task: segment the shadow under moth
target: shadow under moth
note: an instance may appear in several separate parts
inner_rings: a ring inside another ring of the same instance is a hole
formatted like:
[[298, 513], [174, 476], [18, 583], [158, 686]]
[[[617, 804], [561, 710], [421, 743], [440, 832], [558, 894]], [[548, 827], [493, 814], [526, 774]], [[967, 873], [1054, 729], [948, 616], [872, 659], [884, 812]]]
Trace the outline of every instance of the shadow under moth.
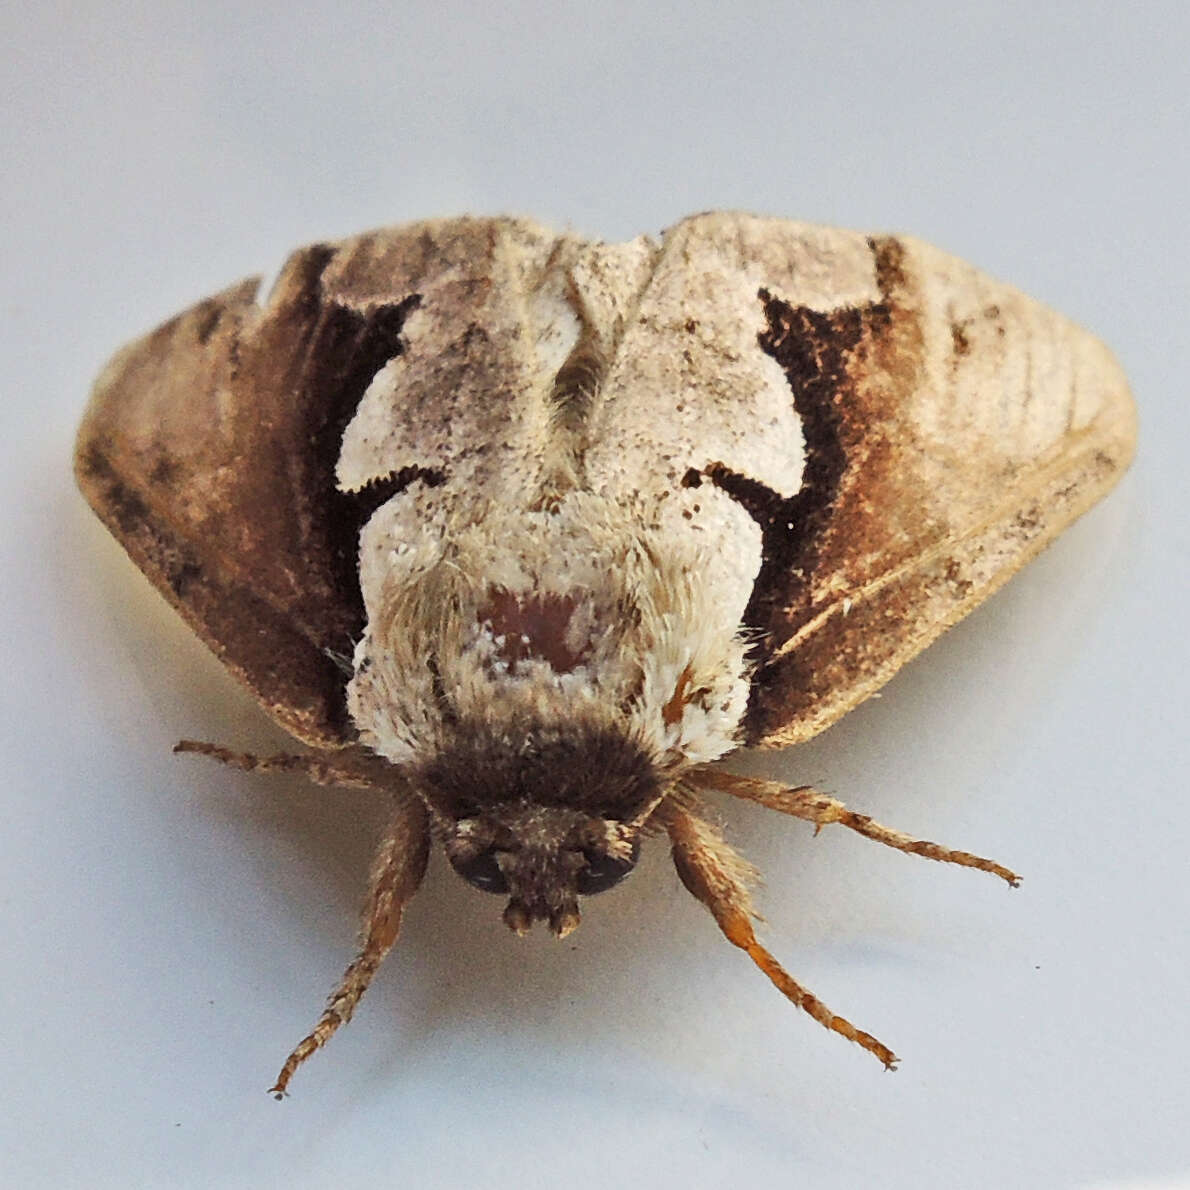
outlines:
[[369, 876], [359, 950], [313, 1030], [289, 1055], [272, 1090], [281, 1096], [297, 1068], [347, 1020], [396, 937], [435, 841], [465, 881], [507, 899], [503, 921], [519, 934], [541, 920], [560, 938], [578, 926], [580, 899], [615, 885], [632, 870], [643, 835], [667, 834], [681, 881], [794, 1005], [892, 1067], [894, 1052], [813, 997], [754, 936], [753, 873], [710, 819], [699, 795], [715, 789], [821, 826], [835, 822], [898, 849], [1016, 879], [1003, 865], [891, 830], [816, 790], [731, 774], [712, 764], [739, 748], [789, 746], [822, 732], [989, 594], [1115, 484], [1134, 451], [1134, 409], [1120, 369], [1103, 344], [1055, 313], [926, 243], [731, 213], [707, 213], [622, 244], [600, 243], [515, 218], [460, 218], [414, 224], [296, 250], [264, 302], [252, 278], [198, 304], [119, 352], [98, 378], [77, 442], [76, 472], [84, 495], [127, 552], [260, 704], [309, 750], [265, 758], [189, 741], [178, 746], [247, 769], [297, 770], [317, 782], [369, 787], [392, 806]]

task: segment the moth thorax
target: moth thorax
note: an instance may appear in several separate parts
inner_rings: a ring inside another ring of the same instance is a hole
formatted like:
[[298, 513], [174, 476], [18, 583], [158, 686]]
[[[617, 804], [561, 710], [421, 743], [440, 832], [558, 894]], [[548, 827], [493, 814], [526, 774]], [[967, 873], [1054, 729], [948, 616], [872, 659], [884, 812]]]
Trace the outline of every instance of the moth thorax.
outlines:
[[496, 806], [481, 815], [457, 821], [446, 841], [446, 853], [453, 867], [467, 881], [481, 890], [510, 897], [503, 915], [504, 922], [518, 934], [526, 934], [535, 920], [545, 920], [554, 934], [565, 938], [580, 922], [578, 898], [606, 890], [618, 883], [634, 868], [639, 852], [639, 831], [635, 825], [589, 817], [581, 812], [557, 807], [542, 807], [523, 802]]

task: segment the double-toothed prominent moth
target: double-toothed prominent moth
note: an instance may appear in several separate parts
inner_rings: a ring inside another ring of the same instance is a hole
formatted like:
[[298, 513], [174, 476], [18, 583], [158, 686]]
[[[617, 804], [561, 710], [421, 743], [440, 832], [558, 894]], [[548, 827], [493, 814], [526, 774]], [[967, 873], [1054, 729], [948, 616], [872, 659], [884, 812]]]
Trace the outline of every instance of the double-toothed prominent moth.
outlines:
[[300, 769], [317, 781], [366, 785], [392, 801], [392, 817], [370, 874], [361, 948], [314, 1030], [288, 1058], [273, 1090], [283, 1092], [296, 1068], [347, 1019], [394, 940], [435, 838], [466, 881], [508, 898], [503, 920], [519, 933], [541, 919], [560, 937], [579, 924], [579, 898], [609, 888], [632, 870], [643, 833], [667, 831], [681, 880], [791, 1001], [892, 1066], [892, 1050], [830, 1011], [783, 970], [752, 933], [751, 872], [699, 810], [699, 789], [719, 789], [818, 824], [837, 822], [897, 848], [1017, 878], [1000, 865], [889, 830], [814, 790], [730, 775], [709, 765], [739, 747], [792, 745], [825, 729], [988, 595], [1114, 484], [1134, 450], [1134, 411], [1121, 370], [1098, 340], [1030, 299], [923, 243], [723, 212], [689, 217], [657, 238], [605, 245], [518, 219], [464, 218], [422, 223], [297, 250], [262, 305], [254, 278], [201, 303], [120, 352], [99, 377], [78, 441], [77, 476], [87, 498], [130, 555], [268, 712], [313, 751], [265, 759], [192, 742], [179, 745], [245, 767]]

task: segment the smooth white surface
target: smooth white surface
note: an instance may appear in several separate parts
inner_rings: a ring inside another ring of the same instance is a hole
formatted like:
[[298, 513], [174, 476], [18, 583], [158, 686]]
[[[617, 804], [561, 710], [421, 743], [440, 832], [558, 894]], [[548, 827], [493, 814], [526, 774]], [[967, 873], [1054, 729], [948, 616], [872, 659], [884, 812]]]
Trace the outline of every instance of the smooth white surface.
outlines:
[[[738, 1187], [1168, 1187], [1190, 1183], [1190, 977], [1187, 480], [1186, 9], [1176, 4], [826, 5], [369, 5], [10, 5], [0, 21], [3, 68], [3, 564], [4, 780], [0, 788], [0, 1183], [24, 1187]], [[1082, 320], [1111, 343], [1131, 376], [1141, 410], [1141, 455], [1122, 488], [996, 598], [835, 730], [771, 764], [773, 772], [819, 783], [893, 825], [1000, 858], [1026, 874], [1022, 889], [888, 852], [858, 838], [731, 806], [731, 836], [766, 872], [767, 941], [812, 989], [903, 1056], [895, 1076], [789, 1007], [681, 889], [658, 845], [624, 887], [588, 904], [582, 929], [564, 943], [510, 936], [490, 901], [435, 863], [400, 944], [352, 1025], [299, 1074], [284, 1105], [263, 1093], [352, 952], [355, 909], [377, 820], [365, 797], [232, 773], [168, 752], [183, 734], [250, 748], [284, 743], [140, 578], [72, 491], [69, 447], [91, 378], [116, 345], [236, 278], [272, 266], [295, 244], [431, 214], [512, 211], [619, 239], [709, 207], [737, 207], [867, 229], [911, 230]]]

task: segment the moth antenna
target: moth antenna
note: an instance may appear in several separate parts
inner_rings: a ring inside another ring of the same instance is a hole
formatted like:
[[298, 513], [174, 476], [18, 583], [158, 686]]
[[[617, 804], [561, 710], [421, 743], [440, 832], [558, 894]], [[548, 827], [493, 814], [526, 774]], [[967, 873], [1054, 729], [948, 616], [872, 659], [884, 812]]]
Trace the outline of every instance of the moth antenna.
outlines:
[[883, 825], [866, 815], [852, 810], [836, 799], [809, 786], [789, 787], [777, 782], [727, 773], [720, 770], [704, 769], [687, 778], [701, 787], [715, 789], [814, 824], [816, 834], [825, 826], [838, 823], [868, 838], [900, 851], [987, 872], [1005, 880], [1012, 888], [1019, 885], [1022, 877], [997, 862], [966, 852], [945, 847], [930, 841], [919, 839]]
[[230, 767], [249, 772], [298, 772], [319, 785], [392, 790], [398, 769], [374, 757], [363, 755], [349, 755], [346, 761], [333, 761], [311, 754], [279, 753], [263, 756], [252, 753], [236, 751], [208, 742], [183, 739], [174, 746], [173, 752], [204, 755]]
[[790, 975], [757, 940], [750, 919], [756, 917], [749, 886], [756, 881], [756, 870], [730, 847], [719, 830], [690, 809], [667, 801], [658, 810], [671, 838], [673, 860], [684, 886], [709, 909], [727, 940], [745, 951], [784, 996], [822, 1025], [852, 1041], [875, 1056], [889, 1070], [894, 1069], [898, 1059], [891, 1049], [831, 1010]]
[[327, 1042], [340, 1026], [349, 1020], [377, 970], [397, 939], [404, 909], [420, 885], [426, 868], [430, 840], [427, 813], [419, 798], [407, 796], [398, 799], [396, 810], [372, 863], [367, 894], [362, 915], [360, 951], [348, 968], [313, 1030], [291, 1051], [270, 1091], [279, 1101], [286, 1094], [289, 1082], [300, 1065]]

